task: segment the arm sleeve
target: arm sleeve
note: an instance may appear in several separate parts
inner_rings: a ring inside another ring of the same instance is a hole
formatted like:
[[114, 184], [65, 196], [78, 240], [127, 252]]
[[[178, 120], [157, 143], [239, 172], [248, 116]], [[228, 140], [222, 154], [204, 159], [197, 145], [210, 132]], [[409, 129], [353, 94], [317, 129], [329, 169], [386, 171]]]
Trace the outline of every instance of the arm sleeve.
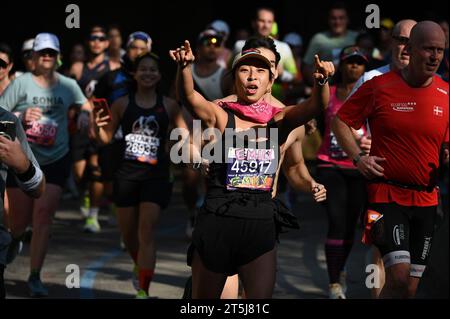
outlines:
[[348, 99], [345, 102], [340, 109], [337, 114], [341, 120], [349, 126], [356, 130], [360, 129], [363, 124], [364, 124], [366, 119], [370, 116], [374, 109], [374, 101], [373, 97], [372, 80], [366, 82]]

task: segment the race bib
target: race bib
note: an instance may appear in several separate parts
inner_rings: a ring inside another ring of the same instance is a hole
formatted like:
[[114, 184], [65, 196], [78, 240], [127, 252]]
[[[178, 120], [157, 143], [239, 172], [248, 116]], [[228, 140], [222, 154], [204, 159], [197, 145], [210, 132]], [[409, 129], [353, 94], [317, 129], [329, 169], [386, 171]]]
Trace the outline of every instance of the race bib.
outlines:
[[341, 147], [338, 142], [336, 137], [333, 132], [330, 132], [329, 136], [330, 140], [330, 154], [331, 158], [336, 159], [344, 159], [348, 157], [348, 156]]
[[242, 188], [266, 191], [270, 191], [272, 187], [276, 168], [275, 151], [271, 149], [234, 148], [230, 147], [227, 156], [227, 168], [226, 185], [228, 190], [233, 190]]
[[43, 146], [49, 147], [53, 146], [56, 140], [57, 130], [58, 125], [57, 122], [47, 117], [43, 116], [37, 121], [31, 122], [31, 126], [25, 131], [27, 138], [28, 142]]
[[[348, 156], [343, 149], [342, 149], [337, 140], [336, 137], [332, 131], [330, 131], [330, 154], [333, 159], [344, 159], [348, 157]], [[353, 132], [360, 138], [364, 137], [365, 131], [365, 130], [361, 128], [361, 129], [354, 131]]]
[[129, 160], [133, 160], [154, 165], [156, 165], [158, 161], [157, 155], [160, 144], [160, 139], [155, 137], [138, 134], [129, 134], [125, 136], [126, 145], [125, 154], [125, 159]]

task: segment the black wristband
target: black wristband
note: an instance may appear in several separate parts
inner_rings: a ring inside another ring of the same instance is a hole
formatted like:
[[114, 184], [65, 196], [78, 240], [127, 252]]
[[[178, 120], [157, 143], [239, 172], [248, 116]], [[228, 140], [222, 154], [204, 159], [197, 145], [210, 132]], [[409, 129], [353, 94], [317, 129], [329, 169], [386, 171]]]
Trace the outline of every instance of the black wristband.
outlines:
[[27, 170], [24, 173], [20, 174], [16, 173], [17, 178], [22, 182], [25, 182], [29, 180], [34, 176], [36, 172], [36, 168], [35, 167], [31, 161], [29, 161], [29, 166]]
[[361, 157], [361, 156], [365, 156], [366, 154], [365, 152], [361, 151], [358, 155], [353, 158], [352, 161], [355, 167], [356, 165], [357, 167], [357, 163], [360, 161]]
[[329, 77], [326, 77], [320, 80], [318, 79], [316, 80], [318, 85], [323, 86], [329, 81]]

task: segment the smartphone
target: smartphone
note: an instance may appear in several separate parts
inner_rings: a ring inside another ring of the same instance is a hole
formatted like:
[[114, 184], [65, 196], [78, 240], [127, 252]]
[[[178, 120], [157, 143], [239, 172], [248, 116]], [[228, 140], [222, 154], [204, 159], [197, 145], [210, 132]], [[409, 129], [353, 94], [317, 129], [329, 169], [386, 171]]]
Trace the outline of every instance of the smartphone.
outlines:
[[103, 110], [101, 117], [105, 117], [106, 116], [108, 117], [107, 122], [111, 121], [112, 117], [111, 112], [106, 99], [102, 98], [97, 98], [99, 99], [93, 99], [92, 101], [94, 105], [94, 112], [96, 113], [100, 111], [98, 110]]
[[16, 127], [15, 122], [11, 121], [0, 121], [0, 135], [5, 137], [12, 141], [14, 141], [16, 137]]

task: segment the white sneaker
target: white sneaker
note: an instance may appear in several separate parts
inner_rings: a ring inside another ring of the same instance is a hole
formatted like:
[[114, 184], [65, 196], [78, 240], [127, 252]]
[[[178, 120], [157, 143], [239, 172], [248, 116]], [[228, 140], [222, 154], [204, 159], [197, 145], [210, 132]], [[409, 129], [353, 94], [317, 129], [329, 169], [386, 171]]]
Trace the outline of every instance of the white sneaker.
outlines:
[[99, 233], [101, 229], [101, 228], [97, 219], [92, 217], [88, 217], [83, 228], [83, 231], [89, 233]]
[[346, 282], [347, 274], [345, 270], [340, 272], [339, 281], [340, 284], [342, 288], [343, 293], [346, 294], [347, 292], [347, 284]]
[[87, 218], [89, 215], [89, 207], [87, 207], [81, 206], [80, 209], [80, 214], [81, 214], [83, 218]]
[[329, 284], [329, 299], [346, 299], [346, 297], [342, 289], [342, 287], [339, 283]]

